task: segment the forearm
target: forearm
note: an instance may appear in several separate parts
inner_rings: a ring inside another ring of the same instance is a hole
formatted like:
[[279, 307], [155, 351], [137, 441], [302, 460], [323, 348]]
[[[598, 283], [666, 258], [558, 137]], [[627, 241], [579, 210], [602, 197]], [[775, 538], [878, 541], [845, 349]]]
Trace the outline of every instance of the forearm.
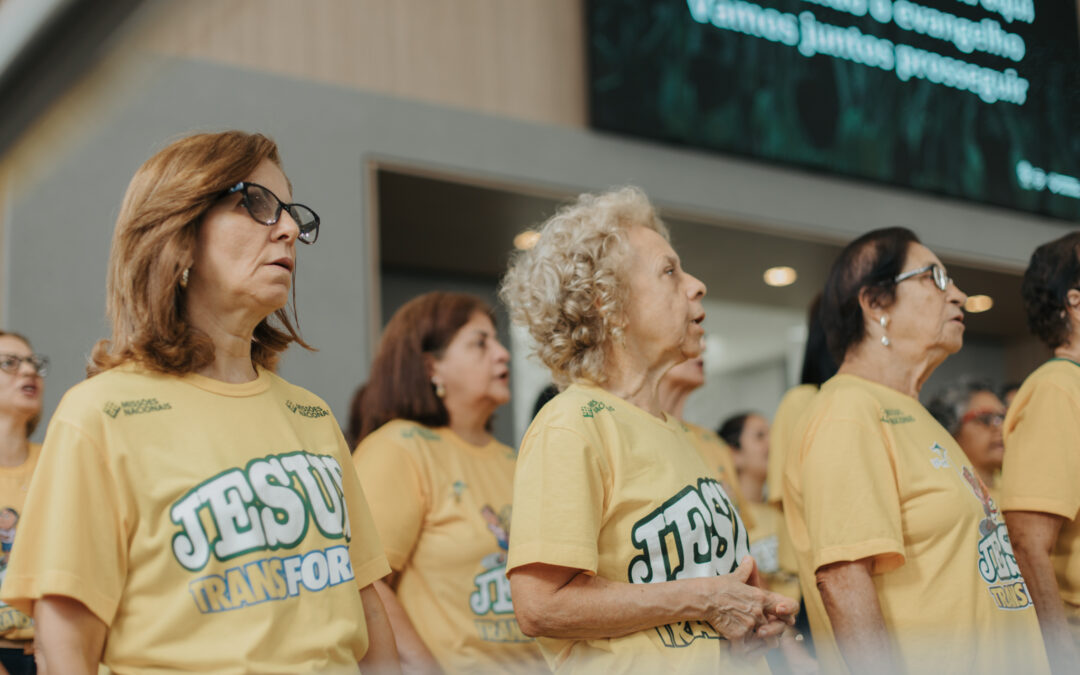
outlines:
[[896, 659], [869, 568], [869, 563], [858, 561], [824, 567], [817, 572], [817, 585], [830, 621], [839, 650], [852, 673], [892, 673], [898, 671]]
[[1075, 645], [1066, 615], [1050, 553], [1056, 533], [1052, 539], [1045, 527], [1040, 531], [1037, 523], [1027, 518], [1022, 513], [1006, 512], [1006, 518], [1015, 557], [1035, 608], [1049, 659], [1053, 672], [1071, 672], [1080, 657]]
[[[569, 639], [581, 639], [619, 637], [664, 624], [688, 620], [704, 620], [704, 613], [698, 605], [705, 592], [698, 579], [676, 581], [654, 584], [635, 584], [613, 581], [597, 576], [579, 573], [552, 595], [550, 601], [531, 611], [517, 611], [519, 625], [527, 635]], [[517, 607], [518, 587], [512, 578], [512, 592]]]
[[364, 672], [376, 675], [400, 675], [401, 671], [394, 634], [389, 618], [378, 593], [372, 584], [360, 590], [369, 642], [368, 650], [359, 663]]
[[437, 661], [416, 630], [408, 615], [398, 600], [396, 594], [384, 580], [378, 580], [373, 585], [381, 601], [393, 631], [396, 643], [396, 647], [403, 671], [411, 675], [434, 675], [442, 672]]
[[38, 660], [46, 665], [48, 672], [78, 675], [96, 675], [101, 657], [107, 630], [106, 625], [77, 600], [59, 596], [46, 596], [35, 603], [34, 613], [35, 629], [35, 646]]

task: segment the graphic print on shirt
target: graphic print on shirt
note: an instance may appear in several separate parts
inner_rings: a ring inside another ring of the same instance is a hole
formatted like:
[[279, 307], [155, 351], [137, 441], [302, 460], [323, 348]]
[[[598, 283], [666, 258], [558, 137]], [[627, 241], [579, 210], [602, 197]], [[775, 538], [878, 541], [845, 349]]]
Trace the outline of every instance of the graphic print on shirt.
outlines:
[[982, 480], [967, 466], [957, 467], [949, 462], [947, 452], [935, 442], [930, 449], [936, 459], [943, 458], [943, 462], [934, 461], [934, 465], [943, 467], [954, 466], [958, 474], [982, 506], [984, 517], [979, 523], [978, 562], [979, 574], [987, 585], [987, 590], [999, 610], [1021, 610], [1032, 606], [1030, 595], [1015, 559], [1008, 532], [999, 510]]
[[354, 579], [348, 547], [351, 532], [342, 483], [342, 469], [335, 458], [300, 451], [266, 456], [249, 462], [244, 469], [231, 468], [205, 480], [173, 503], [168, 514], [178, 528], [172, 539], [172, 552], [177, 563], [190, 572], [201, 572], [212, 559], [221, 563], [251, 553], [292, 550], [301, 546], [313, 523], [317, 532], [328, 540], [342, 540], [341, 544], [279, 557], [269, 555], [189, 581], [189, 591], [200, 613], [209, 613], [235, 610], [269, 601], [283, 600], [307, 592], [318, 592]]
[[[686, 486], [656, 509], [636, 522], [631, 531], [631, 544], [641, 552], [631, 560], [627, 572], [630, 583], [656, 583], [681, 579], [707, 577], [732, 573], [743, 556], [750, 554], [748, 535], [732, 503], [724, 492], [719, 482], [711, 478], [699, 478], [697, 484]], [[654, 628], [665, 646], [675, 648], [685, 647], [698, 639], [722, 639], [711, 625], [703, 621], [684, 621]]]
[[[0, 511], [0, 585], [2, 585], [11, 553], [18, 523], [20, 516], [17, 510], [11, 507], [2, 507]], [[18, 629], [29, 628], [33, 623], [30, 617], [0, 601], [0, 633], [5, 633], [12, 629]]]
[[499, 550], [484, 557], [481, 562], [481, 572], [474, 577], [474, 589], [469, 598], [470, 609], [476, 616], [474, 623], [481, 639], [491, 642], [513, 643], [528, 642], [532, 639], [522, 633], [514, 616], [509, 580], [506, 575], [506, 568], [511, 508], [508, 504], [498, 511], [486, 504], [479, 510], [488, 530], [494, 538]]

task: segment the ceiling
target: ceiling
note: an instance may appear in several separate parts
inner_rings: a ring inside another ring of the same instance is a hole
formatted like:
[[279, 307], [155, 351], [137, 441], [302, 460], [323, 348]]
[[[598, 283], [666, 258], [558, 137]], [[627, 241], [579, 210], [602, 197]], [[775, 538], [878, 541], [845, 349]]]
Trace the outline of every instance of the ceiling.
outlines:
[[[435, 272], [496, 281], [505, 271], [516, 233], [538, 225], [574, 195], [534, 194], [512, 188], [468, 184], [437, 177], [384, 169], [378, 171], [381, 262], [385, 269]], [[673, 246], [681, 256], [684, 267], [707, 284], [709, 299], [804, 311], [823, 284], [830, 266], [844, 242], [808, 241], [729, 222], [696, 222], [660, 210], [671, 230]], [[1028, 335], [1019, 293], [1020, 275], [952, 263], [945, 258], [950, 274], [965, 292], [991, 295], [996, 305], [988, 312], [967, 316], [968, 336], [1010, 340]], [[799, 279], [789, 287], [771, 288], [761, 280], [765, 268], [783, 264], [797, 269]]]

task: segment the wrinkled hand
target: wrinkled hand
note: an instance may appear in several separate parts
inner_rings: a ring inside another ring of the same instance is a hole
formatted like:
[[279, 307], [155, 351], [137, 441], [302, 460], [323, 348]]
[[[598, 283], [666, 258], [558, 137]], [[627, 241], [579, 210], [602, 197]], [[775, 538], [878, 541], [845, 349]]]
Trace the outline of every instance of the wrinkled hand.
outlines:
[[762, 589], [760, 576], [752, 557], [747, 556], [733, 573], [712, 579], [705, 620], [721, 635], [730, 641], [733, 654], [748, 659], [756, 658], [769, 649], [778, 645], [780, 637], [787, 626], [793, 625], [798, 611], [798, 604], [792, 599]]

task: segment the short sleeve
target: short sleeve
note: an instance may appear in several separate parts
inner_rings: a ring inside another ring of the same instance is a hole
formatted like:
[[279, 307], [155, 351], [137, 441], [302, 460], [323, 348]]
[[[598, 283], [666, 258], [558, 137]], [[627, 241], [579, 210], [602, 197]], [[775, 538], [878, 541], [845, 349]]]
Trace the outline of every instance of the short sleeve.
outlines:
[[895, 470], [882, 432], [858, 420], [827, 418], [817, 427], [804, 456], [802, 467], [803, 500], [813, 570], [837, 562], [873, 558], [875, 575], [903, 565], [903, 533]]
[[1043, 383], [1033, 389], [1029, 400], [1016, 402], [1021, 406], [1010, 415], [1006, 423], [1001, 508], [1005, 511], [1031, 511], [1055, 514], [1072, 521], [1080, 510], [1080, 405], [1068, 392], [1051, 383]]
[[128, 522], [122, 504], [123, 487], [117, 484], [99, 443], [79, 427], [57, 418], [48, 430], [39, 463], [32, 479], [19, 526], [19, 545], [14, 548], [3, 585], [3, 600], [31, 617], [34, 602], [46, 595], [58, 595], [78, 600], [107, 625], [111, 625], [123, 591], [128, 567], [126, 548]]
[[339, 429], [339, 456], [346, 464], [342, 472], [342, 486], [349, 514], [351, 537], [349, 544], [350, 558], [357, 584], [361, 589], [389, 574], [390, 570], [376, 526], [373, 520], [369, 505], [355, 471], [348, 468], [349, 453], [348, 446]]
[[368, 498], [372, 517], [391, 567], [398, 572], [405, 567], [420, 536], [427, 508], [427, 503], [419, 476], [419, 470], [412, 455], [402, 446], [387, 439], [385, 434], [376, 432], [365, 439], [358, 447], [353, 457], [357, 475]]
[[542, 563], [583, 570], [594, 574], [599, 566], [598, 541], [605, 500], [604, 462], [598, 456], [601, 450], [574, 431], [556, 426], [534, 425], [523, 441], [518, 457], [515, 474], [513, 511], [507, 571], [533, 563]]

